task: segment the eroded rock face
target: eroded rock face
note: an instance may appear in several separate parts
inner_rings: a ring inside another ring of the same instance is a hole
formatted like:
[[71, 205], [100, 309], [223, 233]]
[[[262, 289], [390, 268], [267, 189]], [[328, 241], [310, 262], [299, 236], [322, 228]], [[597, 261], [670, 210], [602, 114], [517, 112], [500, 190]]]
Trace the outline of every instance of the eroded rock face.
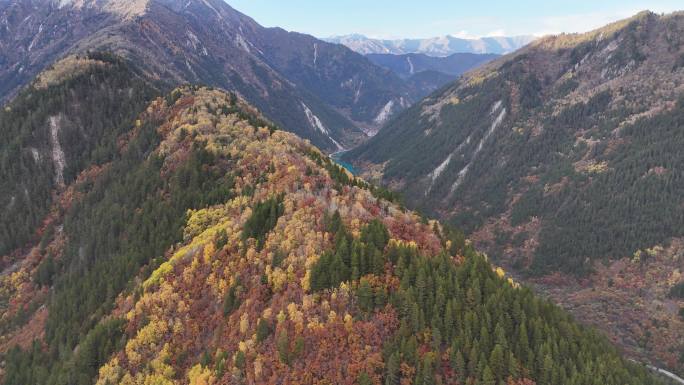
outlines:
[[60, 116], [51, 116], [49, 119], [50, 144], [52, 149], [51, 153], [55, 171], [55, 184], [62, 189], [65, 185], [64, 178], [64, 171], [66, 164], [65, 155], [59, 140], [60, 124]]

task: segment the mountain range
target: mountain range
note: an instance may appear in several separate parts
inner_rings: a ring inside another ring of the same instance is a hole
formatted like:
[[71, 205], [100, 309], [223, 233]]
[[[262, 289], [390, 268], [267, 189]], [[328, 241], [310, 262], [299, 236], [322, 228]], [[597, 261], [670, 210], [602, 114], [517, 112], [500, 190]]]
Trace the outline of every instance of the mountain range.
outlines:
[[105, 49], [124, 56], [133, 61], [152, 78], [157, 79], [168, 89], [182, 83], [199, 83], [236, 90], [281, 126], [306, 138], [325, 149], [335, 150], [352, 145], [365, 135], [363, 130], [377, 128], [383, 118], [411, 104], [414, 97], [408, 85], [391, 72], [374, 65], [365, 58], [340, 45], [327, 43], [306, 35], [288, 32], [278, 28], [264, 28], [248, 17], [236, 11], [220, 0], [193, 1], [167, 0], [111, 0], [103, 1], [3, 0], [0, 4], [0, 93], [5, 101], [41, 71], [58, 59], [67, 55]]
[[422, 54], [367, 54], [366, 57], [372, 62], [379, 66], [389, 69], [406, 81], [417, 94], [422, 97], [426, 96], [445, 85], [454, 81], [462, 74], [500, 56], [495, 54], [484, 54], [456, 53], [446, 57], [435, 57]]
[[616, 341], [637, 354], [657, 356], [670, 367], [682, 371], [684, 319], [677, 313], [682, 305], [681, 298], [667, 294], [684, 269], [680, 241], [684, 235], [684, 218], [681, 214], [684, 164], [681, 155], [684, 103], [684, 14], [658, 15], [647, 12], [584, 34], [567, 34], [543, 38], [470, 72], [393, 119], [375, 137], [343, 156], [365, 175], [403, 193], [412, 206], [464, 228], [476, 245], [524, 276], [570, 308], [581, 318], [608, 330]]
[[47, 201], [49, 206], [26, 243], [6, 256], [0, 281], [2, 380], [6, 385], [207, 384], [342, 384], [503, 382], [513, 385], [582, 383], [661, 384], [647, 369], [620, 356], [613, 346], [593, 330], [580, 327], [567, 313], [522, 287], [473, 248], [457, 230], [426, 220], [399, 205], [394, 194], [354, 177], [305, 140], [278, 129], [238, 95], [207, 87], [186, 86], [161, 95], [134, 64], [111, 54], [94, 53], [65, 59], [43, 74], [0, 112], [2, 147], [2, 173], [16, 150], [12, 180], [20, 192], [8, 198], [15, 229]]
[[[279, 125], [332, 152], [356, 145], [372, 134], [395, 113], [405, 108], [451, 79], [441, 74], [423, 74], [415, 80], [404, 79], [339, 44], [331, 44], [306, 35], [275, 28], [265, 28], [220, 0], [185, 2], [178, 0], [83, 0], [75, 1], [37, 0], [2, 0], [0, 4], [0, 100], [6, 101], [41, 71], [58, 59], [68, 55], [108, 49], [133, 61], [152, 78], [158, 79], [162, 88], [169, 89], [179, 84], [199, 83], [235, 90], [246, 98]], [[476, 65], [481, 61], [463, 57], [463, 62], [453, 60], [456, 71]]]
[[684, 240], [680, 193], [684, 79], [684, 14], [658, 15], [646, 12], [592, 32], [545, 37], [504, 56], [461, 54], [436, 58], [419, 54], [363, 55], [343, 46], [279, 28], [265, 28], [220, 0], [0, 0], [0, 237], [0, 382], [6, 385], [149, 385], [288, 384], [667, 385], [681, 373], [684, 360]]
[[423, 54], [371, 54], [365, 55], [369, 60], [378, 65], [387, 68], [391, 70], [402, 78], [406, 79], [418, 73], [426, 71], [437, 71], [455, 77], [492, 60], [496, 59], [500, 55], [492, 54], [455, 53], [446, 57], [434, 57]]
[[513, 52], [534, 40], [535, 36], [518, 36], [508, 37], [500, 36], [484, 37], [472, 39], [460, 38], [448, 35], [439, 37], [420, 39], [376, 39], [357, 34], [348, 35], [325, 38], [326, 41], [345, 45], [351, 49], [362, 54], [404, 54], [417, 53], [439, 57], [444, 57], [457, 53], [502, 54]]

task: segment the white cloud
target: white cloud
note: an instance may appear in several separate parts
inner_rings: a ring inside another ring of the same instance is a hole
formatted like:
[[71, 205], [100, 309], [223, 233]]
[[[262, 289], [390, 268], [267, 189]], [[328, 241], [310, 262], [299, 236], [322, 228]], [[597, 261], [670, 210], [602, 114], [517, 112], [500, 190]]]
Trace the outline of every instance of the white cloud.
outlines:
[[498, 29], [491, 31], [483, 36], [485, 37], [497, 37], [506, 36], [505, 30], [503, 29]]
[[461, 31], [455, 33], [449, 34], [452, 36], [457, 38], [466, 39], [476, 39], [479, 37], [477, 36], [472, 34], [465, 30], [461, 30]]

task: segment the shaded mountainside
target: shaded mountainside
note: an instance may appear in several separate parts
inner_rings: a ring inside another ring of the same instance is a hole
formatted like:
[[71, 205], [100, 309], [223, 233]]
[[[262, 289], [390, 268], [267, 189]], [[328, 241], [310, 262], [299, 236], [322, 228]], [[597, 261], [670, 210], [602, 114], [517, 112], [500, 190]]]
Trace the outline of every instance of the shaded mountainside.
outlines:
[[415, 74], [408, 78], [407, 81], [415, 91], [419, 95], [423, 97], [427, 96], [439, 89], [453, 82], [457, 77], [440, 72], [431, 70], [427, 70]]
[[[128, 131], [133, 120], [159, 91], [130, 66], [113, 56], [94, 54], [81, 58], [71, 57], [58, 63], [51, 69], [44, 72], [0, 112], [0, 179], [4, 181], [0, 187], [0, 207], [4, 207], [4, 214], [0, 218], [0, 255], [5, 255], [31, 241], [55, 201], [54, 192], [62, 192], [87, 168], [109, 162], [119, 152], [121, 136]], [[3, 260], [4, 267], [12, 261]]]
[[351, 145], [364, 136], [363, 130], [371, 130], [384, 121], [376, 119], [390, 102], [397, 106], [408, 106], [415, 97], [407, 84], [390, 72], [374, 65], [362, 56], [341, 46], [324, 42], [307, 35], [292, 33], [276, 28], [265, 28], [220, 0], [194, 1], [166, 0], [121, 0], [91, 1], [14, 0], [0, 2], [0, 94], [5, 101], [44, 68], [68, 54], [82, 54], [89, 50], [110, 50], [131, 59], [153, 79], [164, 81], [170, 88], [183, 83], [215, 85], [238, 92], [281, 126], [306, 138], [325, 149], [334, 150]]
[[[88, 10], [71, 14], [55, 12], [49, 7], [44, 6], [40, 3], [31, 1], [0, 1], [0, 101], [6, 102], [22, 86], [28, 83], [42, 70], [57, 59], [74, 44], [81, 39], [85, 38], [94, 31], [104, 28], [112, 23], [115, 18], [111, 15], [104, 14]], [[66, 17], [70, 18], [69, 23], [65, 22]]]
[[494, 54], [504, 54], [512, 52], [524, 46], [534, 40], [534, 36], [519, 36], [509, 37], [499, 36], [471, 39], [459, 38], [452, 36], [446, 36], [422, 39], [374, 39], [361, 35], [356, 34], [351, 35], [331, 37], [323, 40], [345, 45], [351, 49], [362, 54], [392, 54], [399, 55], [415, 53], [438, 57], [445, 57], [457, 53]]
[[496, 59], [500, 55], [492, 54], [483, 54], [457, 53], [446, 57], [433, 57], [422, 54], [405, 54], [401, 55], [387, 54], [369, 54], [365, 56], [374, 63], [391, 70], [401, 77], [406, 79], [418, 73], [431, 70], [454, 76], [458, 76], [483, 64]]
[[[532, 384], [656, 384], [644, 368], [625, 360], [601, 335], [574, 322], [566, 313], [514, 282], [474, 250], [460, 232], [424, 219], [392, 202], [392, 195], [348, 174], [313, 145], [275, 127], [238, 96], [209, 88], [185, 87], [141, 105], [134, 115], [124, 101], [136, 92], [123, 92], [112, 99], [100, 98], [103, 108], [122, 109], [116, 146], [106, 140], [89, 151], [108, 155], [89, 159], [46, 192], [54, 198], [29, 244], [13, 253], [11, 264], [0, 277], [0, 349], [3, 353], [4, 384], [233, 384], [244, 383], [431, 384], [435, 383]], [[90, 57], [83, 66], [82, 77], [40, 76], [56, 103], [68, 106], [82, 104], [92, 95], [76, 92], [84, 81], [96, 77], [95, 68], [128, 68], [114, 59]], [[12, 112], [28, 110], [43, 99], [32, 89], [10, 104]], [[57, 136], [66, 160], [72, 151], [86, 151]], [[12, 126], [24, 127], [33, 117], [18, 114]], [[48, 161], [40, 166], [46, 174], [60, 175]], [[32, 154], [30, 142], [13, 145]], [[25, 183], [33, 177], [22, 172], [17, 183]]]
[[368, 59], [379, 66], [389, 69], [405, 80], [420, 97], [424, 97], [443, 86], [456, 80], [458, 76], [498, 57], [496, 54], [483, 54], [458, 53], [445, 57], [433, 57], [422, 54], [405, 54], [401, 55], [389, 54], [371, 54], [365, 55]]
[[[375, 138], [344, 156], [361, 170], [406, 194], [408, 202], [421, 202], [416, 205], [466, 229], [478, 246], [501, 258], [500, 262], [537, 276], [556, 272], [584, 277], [596, 270], [596, 262], [625, 258], [639, 264], [646, 250], [666, 246], [673, 237], [683, 237], [682, 190], [684, 186], [684, 162], [680, 148], [684, 143], [684, 17], [682, 13], [660, 16], [647, 12], [589, 33], [554, 36], [538, 40], [523, 49], [466, 74], [461, 80], [434, 94], [390, 122]], [[679, 336], [651, 349], [662, 349], [661, 359], [681, 369], [684, 358], [681, 322], [675, 321], [652, 328], [653, 334], [663, 327]], [[660, 307], [660, 318], [676, 318], [679, 305]], [[684, 270], [683, 260], [674, 254], [676, 271]], [[635, 348], [636, 334], [625, 345]], [[595, 310], [604, 315], [610, 310]], [[657, 300], [664, 300], [661, 290]]]

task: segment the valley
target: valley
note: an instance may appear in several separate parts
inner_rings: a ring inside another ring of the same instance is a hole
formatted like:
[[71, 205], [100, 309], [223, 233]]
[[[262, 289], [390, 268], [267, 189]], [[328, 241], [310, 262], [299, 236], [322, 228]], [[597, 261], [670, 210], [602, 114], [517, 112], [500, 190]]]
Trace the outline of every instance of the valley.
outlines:
[[[46, 232], [2, 288], [14, 305], [4, 313], [6, 333], [26, 345], [7, 351], [4, 380], [8, 384], [59, 383], [73, 379], [79, 383], [95, 383], [203, 382], [314, 383], [323, 379], [340, 383], [377, 383], [383, 378], [453, 381], [457, 378], [508, 379], [509, 383], [527, 384], [531, 376], [545, 383], [618, 376], [628, 383], [651, 381], [645, 369], [621, 359], [609, 344], [571, 321], [559, 308], [538, 299], [494, 268], [464, 240], [462, 234], [433, 222], [422, 222], [417, 214], [399, 207], [381, 191], [348, 174], [311, 145], [293, 135], [275, 129], [244, 101], [218, 90], [190, 86], [153, 100], [138, 118], [119, 155], [102, 167], [91, 166], [70, 185], [52, 219], [55, 230]], [[42, 341], [19, 338], [42, 322], [46, 331]], [[594, 367], [580, 361], [586, 354], [611, 364]], [[493, 370], [477, 351], [492, 351]], [[564, 366], [552, 356], [563, 351], [571, 357]], [[533, 365], [538, 356], [545, 356], [546, 368]], [[55, 292], [49, 300], [44, 294], [51, 284]], [[320, 346], [335, 346], [336, 357]], [[165, 227], [148, 227], [160, 221], [170, 221]], [[134, 210], [130, 215], [117, 215], [120, 210]], [[553, 332], [547, 336], [539, 334], [543, 327]], [[128, 218], [133, 218], [129, 227], [119, 225]], [[106, 271], [118, 273], [103, 281]], [[24, 316], [19, 309], [35, 309]], [[190, 206], [186, 217], [178, 212]], [[456, 371], [438, 368], [453, 365]], [[560, 341], [575, 341], [571, 347]]]
[[[477, 246], [488, 252], [495, 261], [520, 274], [521, 278], [569, 309], [576, 317], [602, 329], [635, 357], [650, 359], [655, 355], [662, 366], [681, 373], [684, 350], [684, 329], [679, 312], [683, 305], [681, 298], [668, 298], [667, 289], [679, 281], [684, 262], [677, 251], [661, 258], [659, 254], [676, 246], [681, 236], [681, 168], [676, 144], [680, 139], [683, 86], [682, 57], [682, 13], [661, 16], [645, 12], [634, 17], [585, 34], [554, 36], [541, 39], [511, 55], [505, 56], [466, 74], [463, 78], [401, 114], [372, 139], [344, 155], [365, 176], [404, 193], [410, 205], [462, 227]], [[628, 279], [625, 286], [616, 283]]]
[[0, 247], [0, 382], [4, 385], [217, 385], [221, 384], [502, 385], [665, 385], [682, 383], [684, 371], [684, 216], [682, 194], [684, 177], [684, 14], [645, 12], [586, 33], [482, 38], [375, 39], [356, 34], [325, 39], [260, 24], [221, 0], [0, 0]]

